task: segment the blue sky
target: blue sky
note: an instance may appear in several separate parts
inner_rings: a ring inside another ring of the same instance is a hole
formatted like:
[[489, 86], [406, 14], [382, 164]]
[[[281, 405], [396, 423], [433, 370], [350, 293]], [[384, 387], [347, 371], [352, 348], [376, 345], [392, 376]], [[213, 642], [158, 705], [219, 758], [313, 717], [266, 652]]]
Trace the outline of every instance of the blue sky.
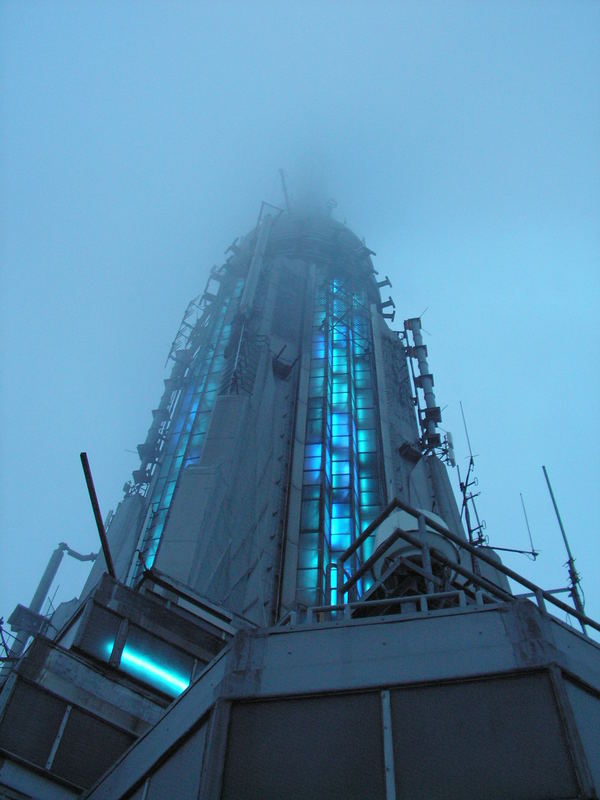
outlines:
[[[203, 288], [210, 265], [222, 262], [227, 244], [254, 225], [261, 200], [282, 202], [277, 168], [284, 167], [294, 199], [309, 193], [338, 200], [337, 214], [376, 251], [375, 268], [391, 277], [399, 320], [422, 313], [444, 426], [453, 431], [460, 464], [467, 453], [458, 404], [462, 399], [477, 460], [478, 506], [492, 544], [522, 548], [528, 541], [518, 495], [524, 494], [539, 560], [508, 556], [507, 563], [549, 589], [566, 584], [565, 557], [540, 467], [547, 465], [579, 568], [590, 614], [599, 618], [597, 501], [600, 474], [598, 404], [600, 213], [600, 5], [590, 2], [306, 2], [54, 2], [4, 3], [0, 8], [0, 98], [1, 308], [0, 614], [7, 616], [17, 602], [29, 601], [51, 551], [60, 540], [85, 553], [99, 546], [77, 454], [88, 450], [103, 512], [116, 506], [160, 396], [165, 358], [187, 301]], [[55, 601], [77, 594], [86, 570], [65, 560]]]

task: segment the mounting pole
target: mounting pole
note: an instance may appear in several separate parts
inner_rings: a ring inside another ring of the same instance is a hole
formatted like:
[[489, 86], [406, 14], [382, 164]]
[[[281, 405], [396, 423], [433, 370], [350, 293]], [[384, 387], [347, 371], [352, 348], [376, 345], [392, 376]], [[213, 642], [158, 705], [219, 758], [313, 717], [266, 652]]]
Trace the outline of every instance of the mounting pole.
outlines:
[[290, 214], [290, 205], [285, 178], [284, 170], [280, 167], [279, 171], [285, 202], [287, 213]]
[[80, 457], [89, 494], [96, 523], [106, 564], [108, 572], [112, 578], [116, 579], [116, 575], [104, 526], [99, 506], [94, 484], [88, 459], [86, 452], [81, 452]]
[[[555, 498], [547, 471], [545, 466], [542, 465], [542, 468], [554, 509], [561, 532], [568, 557], [568, 570], [571, 583], [569, 592], [571, 595], [575, 607], [580, 614], [584, 614], [584, 607], [579, 593], [578, 586], [580, 579], [575, 567], [575, 562], [571, 551], [558, 507]], [[585, 635], [586, 631], [584, 624], [580, 623]]]

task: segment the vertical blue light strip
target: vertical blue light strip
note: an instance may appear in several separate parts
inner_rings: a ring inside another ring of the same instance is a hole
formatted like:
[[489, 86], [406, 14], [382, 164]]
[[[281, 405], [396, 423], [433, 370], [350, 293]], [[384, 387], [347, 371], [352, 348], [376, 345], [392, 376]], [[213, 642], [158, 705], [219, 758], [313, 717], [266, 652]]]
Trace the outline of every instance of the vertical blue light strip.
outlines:
[[[215, 311], [208, 339], [203, 344], [189, 369], [168, 430], [165, 449], [162, 454], [158, 476], [151, 490], [150, 510], [141, 548], [142, 556], [146, 567], [150, 568], [154, 563], [173, 498], [180, 478], [185, 467], [198, 463], [202, 451], [211, 413], [216, 399], [221, 375], [225, 365], [225, 352], [231, 333], [231, 318], [237, 307], [244, 285], [244, 279], [240, 278], [235, 283], [232, 289], [224, 285], [216, 302], [220, 305]], [[144, 568], [140, 563], [134, 577], [134, 582]]]
[[[182, 675], [166, 668], [145, 654], [137, 651], [126, 645], [121, 654], [119, 669], [145, 682], [155, 686], [171, 696], [176, 696], [188, 688], [190, 681]], [[112, 653], [114, 642], [110, 640], [105, 647], [108, 662]]]
[[[385, 500], [381, 471], [382, 455], [375, 395], [372, 336], [369, 314], [364, 293], [342, 278], [325, 280], [320, 284], [315, 298], [309, 383], [297, 589], [297, 601], [307, 605], [335, 601], [336, 560], [379, 513]], [[361, 550], [351, 568], [356, 567], [372, 553], [373, 543], [370, 537]], [[359, 594], [366, 590], [369, 584], [365, 581], [357, 587]]]

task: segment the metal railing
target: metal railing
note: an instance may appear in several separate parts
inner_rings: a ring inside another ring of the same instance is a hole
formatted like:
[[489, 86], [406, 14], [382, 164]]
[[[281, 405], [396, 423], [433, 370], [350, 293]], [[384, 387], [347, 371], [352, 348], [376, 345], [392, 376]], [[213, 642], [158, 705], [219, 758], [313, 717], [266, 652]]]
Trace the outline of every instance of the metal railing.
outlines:
[[[600, 633], [600, 624], [571, 606], [486, 554], [449, 530], [427, 514], [417, 510], [395, 498], [339, 558], [337, 562], [336, 605], [343, 608], [346, 604], [344, 598], [400, 538], [421, 552], [424, 571], [430, 577], [427, 585], [428, 593], [433, 587], [431, 564], [432, 554], [425, 534], [428, 528], [433, 530], [449, 542], [470, 554], [471, 558], [483, 562], [530, 591], [535, 598], [539, 609], [547, 613], [546, 602], [552, 605], [578, 620], [584, 633], [586, 624]], [[417, 520], [419, 535], [415, 536], [399, 527], [351, 574], [347, 573], [344, 565], [395, 509], [402, 510]], [[434, 555], [435, 561], [449, 567], [455, 572], [504, 602], [514, 600], [514, 596], [487, 579], [436, 551]]]

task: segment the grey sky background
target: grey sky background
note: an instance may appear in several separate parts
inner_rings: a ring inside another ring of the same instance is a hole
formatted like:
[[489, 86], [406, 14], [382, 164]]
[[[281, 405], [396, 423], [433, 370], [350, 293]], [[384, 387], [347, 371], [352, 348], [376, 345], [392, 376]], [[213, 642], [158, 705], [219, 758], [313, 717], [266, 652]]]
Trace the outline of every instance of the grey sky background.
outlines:
[[[590, 615], [600, 617], [598, 495], [600, 473], [598, 403], [600, 216], [600, 4], [591, 2], [195, 2], [5, 2], [0, 6], [1, 400], [0, 523], [0, 615], [8, 616], [17, 602], [28, 603], [53, 548], [62, 540], [83, 553], [99, 548], [79, 461], [79, 450], [88, 450], [103, 513], [117, 505], [161, 394], [164, 361], [188, 300], [202, 290], [211, 265], [223, 263], [225, 247], [255, 224], [261, 200], [282, 203], [277, 168], [286, 169], [291, 197], [336, 198], [336, 214], [376, 251], [375, 268], [392, 279], [398, 321], [422, 313], [444, 427], [453, 431], [459, 463], [465, 467], [467, 448], [458, 406], [462, 399], [477, 463], [479, 506], [492, 545], [521, 548], [529, 546], [518, 493], [523, 491], [539, 560], [510, 555], [504, 561], [547, 589], [566, 585], [565, 554], [540, 468], [547, 465], [581, 575]], [[65, 558], [54, 603], [77, 595], [88, 570]]]

